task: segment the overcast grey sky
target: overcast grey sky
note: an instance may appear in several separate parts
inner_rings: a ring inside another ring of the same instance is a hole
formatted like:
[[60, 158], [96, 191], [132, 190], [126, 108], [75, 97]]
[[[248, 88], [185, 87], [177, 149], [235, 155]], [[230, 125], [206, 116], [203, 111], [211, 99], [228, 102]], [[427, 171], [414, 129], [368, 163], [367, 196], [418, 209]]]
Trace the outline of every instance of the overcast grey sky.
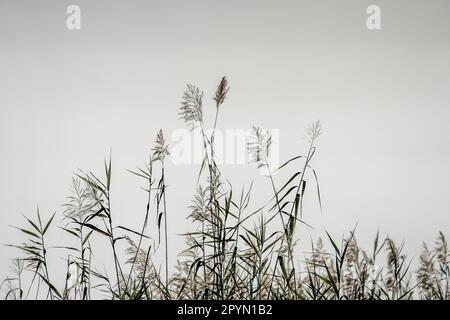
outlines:
[[[314, 165], [319, 175], [324, 207], [321, 214], [313, 191], [306, 200], [305, 218], [316, 230], [299, 229], [305, 239], [322, 232], [322, 226], [338, 237], [358, 224], [358, 237], [363, 244], [369, 245], [378, 229], [398, 241], [405, 240], [409, 254], [417, 254], [422, 241], [432, 241], [439, 230], [450, 236], [450, 105], [450, 1], [349, 1], [167, 1], [50, 1], [0, 0], [0, 243], [20, 243], [22, 236], [9, 226], [25, 223], [20, 214], [34, 215], [37, 204], [47, 218], [55, 211], [60, 215], [70, 186], [72, 173], [80, 168], [102, 174], [104, 159], [112, 148], [113, 166], [113, 211], [118, 223], [137, 227], [144, 217], [145, 200], [140, 181], [125, 171], [144, 164], [158, 128], [163, 128], [167, 135], [184, 125], [178, 116], [181, 97], [187, 83], [196, 84], [205, 91], [205, 116], [212, 122], [214, 107], [211, 98], [222, 75], [229, 77], [231, 89], [220, 116], [218, 129], [249, 128], [255, 124], [268, 128], [280, 129], [280, 151], [282, 160], [303, 152], [307, 146], [302, 138], [308, 124], [320, 118], [325, 133], [320, 137]], [[168, 163], [167, 168], [169, 224], [172, 254], [182, 247], [181, 233], [192, 227], [186, 219], [199, 167], [195, 165], [175, 165]], [[255, 180], [253, 207], [261, 206], [270, 187], [253, 165], [227, 165], [222, 170], [237, 190]], [[366, 28], [366, 7], [374, 3], [381, 7], [382, 30], [370, 31]], [[79, 5], [82, 11], [81, 30], [71, 31], [66, 28], [66, 7], [71, 4]], [[0, 247], [0, 271], [4, 276], [10, 259], [17, 253], [10, 248]], [[49, 240], [54, 245], [61, 245], [62, 233], [54, 229]], [[55, 249], [50, 254], [56, 256], [60, 253]]]

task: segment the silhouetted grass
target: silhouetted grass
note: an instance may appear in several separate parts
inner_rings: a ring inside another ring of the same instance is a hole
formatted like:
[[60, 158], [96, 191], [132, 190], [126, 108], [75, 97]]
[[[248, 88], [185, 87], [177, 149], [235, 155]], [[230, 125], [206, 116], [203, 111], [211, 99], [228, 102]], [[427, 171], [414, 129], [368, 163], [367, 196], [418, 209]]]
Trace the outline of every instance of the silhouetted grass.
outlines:
[[[236, 191], [222, 174], [216, 160], [214, 145], [216, 127], [230, 89], [227, 79], [223, 77], [214, 96], [215, 112], [211, 135], [206, 134], [207, 125], [203, 116], [203, 93], [195, 85], [188, 85], [183, 96], [179, 116], [193, 130], [199, 130], [202, 136], [204, 156], [196, 182], [196, 192], [185, 218], [192, 220], [194, 229], [184, 235], [186, 248], [178, 254], [179, 259], [174, 273], [170, 275], [168, 235], [170, 231], [167, 221], [171, 201], [176, 195], [167, 194], [165, 170], [165, 161], [169, 151], [162, 130], [158, 131], [149, 159], [144, 168], [129, 171], [142, 180], [148, 201], [143, 205], [142, 227], [138, 230], [116, 224], [111, 201], [112, 174], [111, 157], [104, 165], [104, 176], [100, 177], [91, 172], [78, 172], [72, 180], [72, 194], [68, 197], [59, 227], [77, 242], [75, 246], [56, 246], [64, 252], [67, 269], [63, 288], [57, 289], [55, 275], [49, 274], [48, 262], [47, 231], [54, 226], [54, 214], [44, 222], [38, 209], [35, 220], [26, 218], [27, 227], [17, 228], [26, 238], [22, 245], [10, 245], [22, 254], [12, 262], [11, 275], [3, 280], [1, 287], [5, 299], [92, 299], [98, 297], [113, 299], [394, 299], [449, 299], [449, 255], [444, 234], [439, 233], [434, 249], [429, 249], [425, 244], [416, 271], [411, 271], [411, 260], [403, 252], [403, 244], [397, 245], [389, 236], [382, 240], [377, 233], [371, 252], [367, 252], [358, 245], [354, 230], [338, 242], [325, 231], [329, 252], [321, 238], [311, 245], [310, 251], [300, 256], [296, 255], [298, 223], [308, 226], [304, 219], [303, 204], [305, 189], [312, 188], [317, 195], [320, 208], [321, 198], [317, 173], [312, 166], [312, 160], [316, 153], [318, 139], [322, 133], [321, 122], [314, 122], [307, 131], [308, 147], [305, 154], [298, 154], [275, 169], [270, 165], [271, 135], [254, 126], [252, 141], [248, 145], [251, 161], [265, 173], [272, 195], [259, 209], [249, 210], [254, 186]], [[99, 236], [108, 239], [112, 261], [97, 261], [92, 244]], [[276, 181], [274, 173], [289, 170], [293, 172], [283, 181]], [[158, 234], [149, 234], [146, 230], [154, 215]], [[98, 270], [96, 266], [109, 264], [114, 271], [113, 276]], [[153, 259], [158, 250], [164, 250], [163, 264], [157, 264]], [[24, 282], [25, 273], [30, 275], [30, 282]]]

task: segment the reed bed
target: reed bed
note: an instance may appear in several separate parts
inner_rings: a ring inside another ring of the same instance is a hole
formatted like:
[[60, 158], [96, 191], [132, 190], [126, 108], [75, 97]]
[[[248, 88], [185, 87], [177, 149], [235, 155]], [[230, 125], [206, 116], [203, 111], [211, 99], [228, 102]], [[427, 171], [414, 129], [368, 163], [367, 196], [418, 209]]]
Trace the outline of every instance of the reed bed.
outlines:
[[[125, 299], [211, 299], [216, 300], [239, 299], [245, 300], [264, 299], [360, 300], [365, 299], [395, 300], [406, 299], [450, 299], [449, 254], [445, 235], [439, 231], [435, 245], [431, 249], [425, 244], [413, 271], [412, 262], [404, 253], [403, 244], [398, 245], [390, 237], [382, 238], [377, 233], [371, 251], [360, 248], [353, 229], [343, 239], [335, 240], [325, 231], [324, 237], [312, 242], [300, 257], [296, 252], [299, 224], [307, 225], [303, 211], [303, 199], [307, 187], [315, 192], [321, 207], [321, 199], [317, 171], [311, 166], [322, 131], [320, 122], [313, 123], [307, 130], [308, 146], [306, 152], [289, 159], [277, 168], [270, 167], [271, 135], [257, 127], [253, 127], [253, 137], [248, 145], [251, 162], [266, 173], [266, 182], [272, 191], [271, 197], [256, 210], [251, 210], [253, 184], [247, 189], [235, 190], [221, 172], [216, 160], [214, 141], [217, 124], [230, 89], [227, 79], [223, 76], [213, 97], [215, 112], [211, 132], [207, 134], [207, 125], [203, 115], [204, 94], [197, 86], [188, 85], [182, 99], [179, 115], [189, 128], [201, 132], [204, 156], [196, 182], [196, 190], [186, 214], [195, 228], [184, 235], [185, 249], [178, 253], [178, 263], [174, 266], [169, 265], [170, 248], [168, 238], [171, 194], [167, 194], [165, 168], [169, 149], [162, 130], [158, 131], [146, 166], [129, 172], [142, 180], [148, 198], [141, 216], [142, 226], [137, 230], [117, 224], [111, 201], [112, 175], [111, 157], [105, 162], [103, 175], [80, 171], [72, 179], [72, 193], [67, 199], [59, 224], [55, 225], [55, 214], [45, 220], [38, 209], [34, 217], [24, 217], [24, 226], [14, 228], [24, 236], [24, 243], [8, 245], [19, 251], [19, 256], [12, 261], [9, 275], [0, 284], [3, 299], [50, 299], [54, 300]], [[48, 256], [53, 250], [49, 251], [47, 233], [50, 228], [59, 228], [75, 241], [76, 246], [57, 246], [66, 266], [64, 281], [57, 281], [55, 274], [50, 274]], [[97, 261], [92, 244], [100, 237], [107, 239], [112, 261]], [[274, 174], [280, 171], [291, 172], [285, 180], [276, 179]], [[107, 264], [113, 271], [113, 275], [100, 270], [98, 266]], [[157, 228], [156, 234], [149, 234], [148, 225], [154, 221]], [[156, 263], [154, 257], [161, 250], [164, 260]], [[62, 288], [54, 284], [64, 282]]]

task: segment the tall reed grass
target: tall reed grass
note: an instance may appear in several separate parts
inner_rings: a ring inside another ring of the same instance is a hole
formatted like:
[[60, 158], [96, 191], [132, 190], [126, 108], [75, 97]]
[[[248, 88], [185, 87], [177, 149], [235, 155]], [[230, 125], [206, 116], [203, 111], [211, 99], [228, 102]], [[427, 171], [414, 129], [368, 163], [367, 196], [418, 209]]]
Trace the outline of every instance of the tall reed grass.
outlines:
[[[20, 256], [12, 261], [10, 273], [0, 284], [4, 299], [78, 299], [85, 300], [97, 298], [118, 299], [301, 299], [449, 299], [449, 254], [444, 234], [440, 232], [432, 250], [425, 244], [415, 270], [411, 270], [411, 261], [403, 251], [403, 244], [397, 245], [390, 237], [382, 238], [377, 233], [371, 252], [366, 251], [358, 245], [354, 230], [338, 241], [325, 232], [326, 246], [321, 238], [312, 243], [306, 254], [299, 256], [296, 252], [299, 224], [307, 225], [303, 211], [304, 191], [309, 188], [315, 191], [321, 208], [321, 198], [317, 173], [312, 165], [322, 130], [320, 122], [313, 123], [307, 130], [308, 146], [306, 152], [289, 159], [276, 169], [269, 165], [272, 140], [270, 135], [256, 126], [253, 130], [253, 138], [248, 146], [251, 162], [267, 173], [266, 182], [273, 194], [257, 210], [250, 210], [253, 190], [253, 183], [248, 189], [235, 190], [222, 174], [216, 160], [214, 140], [220, 113], [226, 111], [225, 102], [230, 89], [227, 79], [223, 76], [214, 95], [215, 111], [211, 133], [207, 134], [207, 124], [203, 115], [203, 92], [195, 85], [188, 85], [181, 102], [180, 117], [191, 130], [199, 130], [202, 137], [204, 157], [196, 182], [196, 191], [186, 216], [196, 228], [183, 235], [186, 248], [178, 254], [178, 262], [172, 269], [169, 263], [169, 229], [170, 200], [177, 196], [167, 193], [165, 163], [169, 150], [162, 129], [158, 132], [146, 166], [129, 172], [142, 180], [147, 197], [142, 216], [142, 226], [137, 230], [117, 224], [111, 200], [112, 176], [111, 158], [105, 162], [103, 176], [81, 171], [72, 179], [72, 193], [67, 199], [59, 226], [54, 223], [55, 214], [44, 220], [38, 208], [35, 218], [25, 218], [26, 227], [14, 227], [26, 237], [21, 245], [9, 245], [19, 250]], [[76, 241], [76, 246], [52, 246], [63, 250], [66, 267], [64, 286], [57, 287], [56, 275], [49, 273], [47, 230], [57, 227]], [[96, 261], [96, 256], [92, 245], [99, 236], [108, 240], [112, 261]], [[108, 263], [114, 271], [113, 275], [98, 270], [97, 266]], [[285, 180], [276, 179], [275, 172], [292, 170]], [[153, 220], [157, 228], [157, 234], [149, 234], [147, 228]], [[154, 255], [163, 250], [163, 263], [155, 263]], [[127, 245], [122, 253], [118, 243]], [[24, 281], [24, 274], [28, 274], [30, 281]]]

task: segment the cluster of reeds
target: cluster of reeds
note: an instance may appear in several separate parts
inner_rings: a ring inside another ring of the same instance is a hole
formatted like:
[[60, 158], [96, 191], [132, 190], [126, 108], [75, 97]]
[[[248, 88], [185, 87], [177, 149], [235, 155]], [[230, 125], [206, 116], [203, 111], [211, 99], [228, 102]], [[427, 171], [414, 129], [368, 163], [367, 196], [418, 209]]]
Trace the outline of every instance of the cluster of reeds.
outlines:
[[[327, 245], [320, 238], [311, 245], [311, 251], [299, 255], [297, 246], [299, 223], [307, 226], [302, 213], [305, 190], [310, 187], [317, 195], [321, 207], [320, 190], [316, 172], [312, 166], [317, 141], [322, 132], [320, 122], [314, 123], [307, 131], [308, 146], [305, 154], [293, 157], [274, 169], [270, 164], [272, 136], [255, 126], [248, 149], [252, 162], [265, 173], [267, 183], [272, 191], [271, 197], [257, 209], [250, 210], [253, 183], [249, 188], [236, 191], [222, 175], [216, 160], [214, 140], [220, 112], [223, 108], [230, 89], [227, 79], [223, 77], [213, 98], [215, 109], [212, 131], [208, 131], [203, 114], [203, 92], [195, 86], [188, 85], [182, 99], [180, 117], [191, 129], [200, 132], [203, 145], [203, 161], [197, 179], [196, 191], [186, 217], [192, 221], [195, 229], [183, 235], [186, 247], [178, 256], [179, 260], [172, 273], [169, 264], [169, 246], [168, 205], [166, 191], [165, 162], [169, 152], [162, 130], [158, 131], [155, 142], [145, 166], [129, 172], [142, 179], [147, 197], [142, 216], [142, 227], [138, 230], [116, 224], [111, 199], [112, 173], [111, 158], [104, 163], [104, 178], [99, 177], [91, 172], [78, 172], [72, 180], [73, 194], [69, 197], [62, 215], [61, 229], [74, 239], [75, 246], [52, 246], [66, 252], [64, 259], [66, 263], [64, 286], [57, 288], [55, 277], [49, 273], [46, 232], [53, 226], [54, 215], [44, 222], [39, 211], [35, 220], [27, 218], [28, 227], [16, 228], [28, 238], [22, 245], [12, 245], [23, 254], [12, 262], [11, 275], [2, 282], [1, 287], [5, 299], [92, 299], [99, 298], [122, 299], [396, 299], [446, 299], [450, 298], [449, 279], [449, 255], [444, 235], [440, 233], [434, 249], [430, 251], [425, 244], [416, 272], [410, 270], [412, 261], [403, 253], [403, 244], [399, 246], [389, 237], [381, 239], [377, 233], [372, 251], [367, 252], [358, 245], [354, 230], [337, 242], [326, 232]], [[98, 236], [107, 239], [112, 259], [110, 264], [113, 274], [96, 269], [99, 264], [104, 265], [106, 261], [95, 261], [93, 243]], [[294, 172], [282, 181], [275, 179], [275, 173], [292, 167]], [[148, 224], [154, 221], [158, 234], [148, 235]], [[163, 250], [163, 263], [155, 262], [154, 255]], [[30, 274], [30, 282], [24, 283], [24, 273]]]

